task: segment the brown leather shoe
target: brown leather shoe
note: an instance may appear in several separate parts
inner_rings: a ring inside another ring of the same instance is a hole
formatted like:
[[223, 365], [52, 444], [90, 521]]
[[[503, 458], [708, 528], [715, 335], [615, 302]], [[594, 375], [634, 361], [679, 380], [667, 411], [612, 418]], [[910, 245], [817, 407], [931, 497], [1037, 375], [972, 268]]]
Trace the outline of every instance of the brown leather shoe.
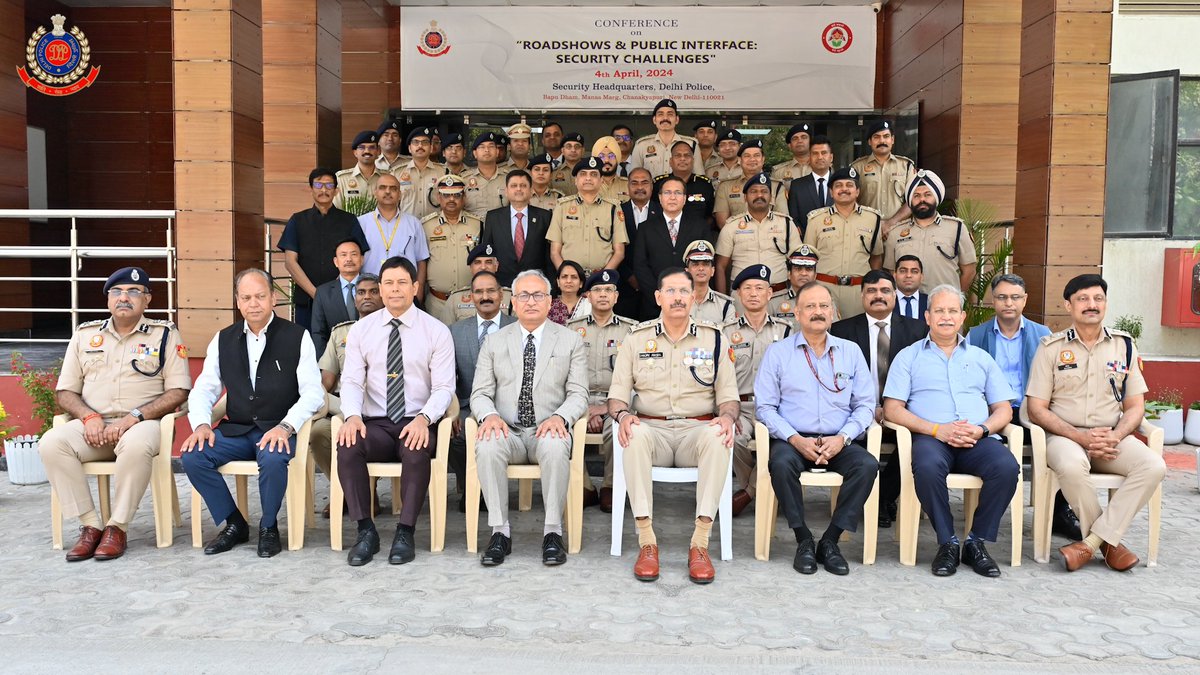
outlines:
[[659, 576], [659, 551], [657, 545], [647, 545], [640, 548], [639, 555], [634, 567], [634, 574], [637, 579], [641, 581], [656, 581]]
[[613, 491], [611, 487], [602, 487], [599, 491], [599, 501], [600, 509], [605, 513], [611, 513], [612, 509]]
[[689, 551], [689, 576], [692, 582], [699, 584], [707, 584], [712, 582], [715, 577], [715, 571], [708, 553], [707, 549], [692, 547]]
[[126, 544], [127, 540], [126, 533], [116, 526], [107, 526], [104, 530], [100, 541], [94, 552], [94, 558], [99, 561], [110, 560], [118, 558], [122, 556], [126, 549]]
[[586, 508], [598, 505], [601, 503], [600, 498], [597, 492], [594, 488], [585, 488], [583, 492], [583, 507]]
[[1060, 548], [1059, 550], [1065, 569], [1069, 572], [1076, 571], [1088, 563], [1093, 559], [1095, 552], [1083, 541], [1078, 541]]
[[739, 516], [746, 507], [750, 504], [753, 499], [746, 490], [742, 489], [735, 492], [732, 497], [732, 512], [734, 517]]
[[101, 530], [87, 526], [80, 526], [80, 535], [76, 543], [66, 554], [66, 560], [69, 562], [75, 562], [87, 560], [92, 558], [102, 535]]
[[1106, 565], [1111, 569], [1118, 571], [1127, 571], [1139, 564], [1140, 559], [1122, 544], [1114, 546], [1104, 543], [1100, 549], [1103, 555]]

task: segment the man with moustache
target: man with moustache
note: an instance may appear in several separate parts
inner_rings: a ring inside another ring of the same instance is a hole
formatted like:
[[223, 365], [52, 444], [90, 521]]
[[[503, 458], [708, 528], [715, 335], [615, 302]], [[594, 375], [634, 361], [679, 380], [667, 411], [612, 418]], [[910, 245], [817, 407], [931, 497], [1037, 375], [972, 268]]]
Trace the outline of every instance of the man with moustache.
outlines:
[[707, 176], [710, 168], [715, 166], [721, 162], [720, 156], [715, 151], [719, 121], [714, 119], [706, 119], [697, 123], [694, 127], [694, 136], [697, 141], [696, 151], [698, 158], [704, 169], [703, 173]]
[[592, 155], [602, 162], [600, 192], [601, 196], [619, 203], [627, 202], [630, 198], [627, 178], [618, 176], [617, 172], [621, 158], [620, 149], [614, 137], [607, 136], [597, 139], [592, 148]]
[[551, 173], [551, 186], [567, 196], [575, 194], [577, 190], [574, 180], [573, 167], [584, 157], [584, 137], [576, 131], [563, 136], [561, 164]]
[[[480, 272], [485, 271], [497, 276], [497, 282], [499, 285], [498, 277], [499, 263], [495, 255], [494, 247], [490, 244], [480, 243], [469, 253], [466, 259], [472, 280]], [[454, 291], [450, 303], [450, 324], [478, 315], [474, 299], [475, 295], [472, 284]], [[499, 304], [498, 311], [505, 315], [511, 314], [511, 288], [499, 286]]]
[[674, 166], [668, 166], [668, 161], [673, 153], [675, 144], [679, 142], [687, 143], [693, 154], [690, 158], [693, 163], [687, 172], [704, 175], [704, 167], [696, 153], [697, 139], [675, 133], [679, 120], [678, 107], [673, 99], [663, 99], [656, 104], [652, 112], [652, 120], [656, 130], [655, 134], [639, 138], [634, 145], [631, 157], [632, 168], [642, 167], [648, 169], [652, 175], [659, 176], [676, 170]]
[[469, 283], [470, 273], [461, 263], [463, 256], [470, 252], [479, 242], [482, 219], [463, 211], [465, 182], [458, 176], [447, 174], [438, 180], [436, 187], [441, 210], [430, 214], [420, 222], [429, 252], [429, 258], [426, 267], [426, 284], [423, 307], [430, 315], [449, 323], [451, 292]]
[[910, 215], [910, 200], [905, 198], [906, 188], [916, 175], [917, 170], [912, 159], [892, 154], [895, 141], [893, 133], [894, 125], [890, 120], [877, 120], [868, 127], [868, 146], [872, 153], [857, 159], [850, 165], [861, 178], [862, 192], [861, 203], [881, 213], [883, 233], [888, 234], [893, 227]]
[[492, 132], [485, 132], [475, 139], [472, 145], [473, 156], [476, 160], [476, 167], [465, 172], [462, 177], [466, 182], [466, 195], [465, 210], [483, 220], [487, 211], [505, 205], [505, 173], [499, 170], [497, 165], [499, 136]]
[[401, 153], [401, 142], [404, 138], [401, 134], [402, 126], [400, 120], [390, 119], [381, 124], [376, 133], [380, 151], [375, 163], [379, 170], [390, 173], [404, 165], [410, 158]]
[[[813, 167], [810, 152], [819, 137], [815, 137], [811, 125], [806, 122], [801, 122], [792, 126], [788, 131], [784, 139], [792, 153], [792, 159], [774, 166], [770, 178], [782, 182], [786, 191], [790, 191], [794, 181], [810, 174]], [[798, 222], [802, 222], [799, 216], [793, 213], [793, 217]], [[829, 151], [832, 161], [832, 150], [830, 145]], [[825, 170], [828, 171], [828, 165]]]
[[715, 194], [713, 187], [706, 175], [693, 173], [693, 152], [692, 145], [684, 141], [676, 141], [670, 148], [670, 161], [671, 173], [655, 176], [655, 195], [666, 180], [671, 177], [677, 178], [684, 183], [687, 198], [683, 209], [688, 215], [701, 218], [711, 227]]
[[[758, 138], [743, 143], [739, 150], [739, 157], [743, 173], [723, 182], [716, 186], [716, 199], [713, 210], [714, 222], [718, 228], [724, 228], [730, 219], [746, 213], [748, 209], [747, 201], [743, 196], [743, 189], [748, 180], [763, 172], [765, 158], [763, 144]], [[780, 181], [769, 179], [771, 209], [781, 214], [787, 215], [787, 193]]]
[[[637, 239], [632, 249], [633, 259], [631, 265], [641, 296], [640, 308], [637, 314], [638, 319], [647, 320], [655, 315], [657, 307], [654, 291], [657, 287], [658, 276], [663, 270], [679, 266], [680, 259], [686, 261], [685, 255], [694, 242], [706, 240], [712, 234], [708, 224], [701, 216], [685, 213], [686, 185], [682, 179], [670, 177], [657, 186], [657, 199], [648, 201], [646, 208], [647, 218], [637, 229]], [[638, 175], [646, 169], [635, 169], [630, 184], [639, 181]], [[659, 206], [658, 212], [653, 210], [653, 204], [656, 200]], [[706, 242], [709, 252], [711, 257], [711, 245]]]
[[831, 189], [833, 196], [833, 206], [809, 212], [803, 238], [805, 243], [816, 246], [822, 253], [817, 269], [817, 281], [827, 284], [842, 317], [850, 317], [862, 312], [860, 287], [865, 272], [880, 267], [884, 251], [879, 212], [859, 203], [859, 176], [852, 167], [836, 170], [831, 177]]
[[742, 189], [748, 203], [748, 212], [730, 219], [721, 229], [716, 242], [716, 275], [714, 285], [719, 292], [726, 292], [730, 278], [734, 278], [749, 265], [761, 262], [772, 269], [771, 282], [774, 290], [785, 288], [787, 276], [785, 259], [794, 245], [800, 242], [800, 234], [795, 224], [786, 213], [772, 210], [773, 186], [766, 174], [761, 172], [747, 179]]
[[[830, 139], [823, 137], [817, 137], [806, 152], [810, 164], [806, 166], [806, 174], [791, 180], [787, 200], [788, 211], [794, 220], [802, 226], [802, 238], [807, 227], [807, 216], [814, 210], [833, 206], [831, 186], [831, 168], [835, 160]], [[806, 137], [806, 134], [797, 134], [794, 138]]]
[[901, 222], [887, 234], [883, 267], [894, 270], [898, 260], [906, 255], [914, 255], [922, 262], [923, 274], [921, 289], [927, 290], [942, 284], [956, 285], [966, 293], [974, 277], [977, 261], [974, 244], [968, 229], [961, 219], [939, 214], [937, 208], [945, 193], [944, 184], [934, 172], [921, 169], [907, 186], [906, 199], [911, 211], [911, 217]]
[[514, 169], [528, 170], [530, 158], [532, 130], [527, 124], [519, 123], [510, 127], [507, 133], [508, 143], [508, 158], [500, 168], [506, 173]]
[[448, 174], [449, 173], [461, 176], [470, 168], [465, 165], [465, 156], [466, 152], [463, 138], [460, 134], [452, 133], [447, 135], [442, 146], [442, 157]]
[[726, 128], [719, 131], [717, 143], [717, 161], [710, 166], [706, 168], [706, 174], [714, 186], [718, 185], [722, 182], [743, 175], [738, 155], [742, 144], [742, 135], [738, 130]]
[[619, 287], [619, 298], [614, 311], [620, 315], [636, 319], [640, 317], [641, 294], [639, 281], [633, 266], [633, 261], [637, 258], [638, 232], [653, 213], [661, 212], [660, 201], [652, 199], [653, 183], [652, 177], [646, 169], [633, 169], [628, 175], [629, 200], [621, 204], [623, 216], [629, 242], [626, 246], [626, 254], [617, 270], [620, 278]]
[[351, 146], [356, 162], [355, 166], [336, 172], [337, 191], [333, 200], [333, 206], [341, 209], [347, 200], [363, 197], [371, 196], [381, 175], [391, 175], [390, 172], [378, 168], [375, 161], [379, 154], [378, 137], [376, 131], [361, 131], [354, 137]]
[[421, 220], [436, 211], [430, 194], [436, 187], [438, 180], [449, 172], [443, 165], [431, 161], [431, 139], [433, 131], [430, 127], [416, 127], [408, 134], [407, 143], [412, 159], [391, 171], [399, 179], [401, 188], [399, 208]]
[[549, 242], [550, 260], [555, 269], [560, 268], [564, 260], [574, 260], [583, 266], [586, 274], [598, 269], [616, 269], [623, 259], [628, 236], [623, 220], [624, 216], [619, 203], [599, 196], [601, 162], [593, 157], [585, 157], [572, 168], [578, 193], [560, 200], [553, 213], [546, 237]]

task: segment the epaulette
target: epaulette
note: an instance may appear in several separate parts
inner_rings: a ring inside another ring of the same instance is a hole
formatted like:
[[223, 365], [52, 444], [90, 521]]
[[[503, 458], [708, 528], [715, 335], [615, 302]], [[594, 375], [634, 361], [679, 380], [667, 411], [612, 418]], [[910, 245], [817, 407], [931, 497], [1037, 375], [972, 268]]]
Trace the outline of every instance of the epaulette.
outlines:
[[648, 135], [638, 138], [635, 144], [644, 141], [650, 141], [656, 138], [656, 134]]
[[897, 159], [898, 159], [907, 164], [915, 167], [915, 163], [912, 159], [902, 156], [893, 154], [892, 156]]
[[718, 299], [724, 300], [731, 303], [735, 301], [732, 296], [710, 289], [710, 294]]
[[769, 210], [768, 218], [772, 215], [777, 216], [784, 219], [786, 223], [791, 223], [792, 219], [790, 215], [784, 212], [776, 211], [773, 209]]
[[589, 324], [595, 323], [592, 316], [590, 313], [587, 315], [573, 318], [567, 321], [567, 326], [577, 323], [583, 322]]
[[608, 197], [598, 196], [598, 199], [596, 203], [606, 202], [610, 204], [615, 206], [620, 207], [621, 204], [619, 200]]
[[671, 173], [664, 173], [654, 178], [654, 182], [656, 182], [656, 183], [661, 180], [665, 179], [671, 175]]
[[824, 213], [825, 214], [832, 214], [835, 207], [832, 206], [828, 207], [822, 207], [815, 209], [811, 210], [806, 216], [806, 220], [811, 220], [815, 215]]
[[554, 194], [561, 198], [565, 196], [563, 192], [553, 188], [548, 188], [546, 195]]
[[77, 329], [87, 328], [104, 324], [108, 319], [99, 319], [97, 320], [85, 322], [78, 325]]
[[1068, 330], [1062, 331], [1041, 337], [1041, 344], [1048, 345], [1064, 339], [1068, 339], [1068, 333], [1072, 332], [1069, 328]]
[[463, 172], [460, 177], [465, 178], [473, 176], [480, 175], [478, 168], [472, 167]]
[[693, 330], [691, 331], [694, 336], [696, 333], [696, 328], [706, 328], [717, 332], [721, 332], [721, 327], [714, 323], [702, 320], [693, 319], [692, 322]]
[[438, 218], [442, 215], [440, 211], [435, 211], [422, 218], [420, 222], [423, 223]]
[[356, 323], [356, 320], [349, 320], [347, 321], [341, 322], [331, 327], [331, 331], [339, 328], [345, 326], [351, 326]]
[[173, 322], [167, 319], [159, 319], [143, 317], [142, 322], [157, 326], [164, 326], [174, 330], [177, 326]]
[[483, 219], [478, 216], [474, 214], [464, 210], [461, 214], [461, 218], [467, 218], [482, 222]]
[[861, 212], [867, 212], [882, 217], [881, 212], [869, 206], [859, 204], [858, 207]]
[[661, 322], [660, 319], [651, 319], [635, 324], [630, 328], [630, 332], [637, 332], [649, 328], [653, 328], [657, 326], [661, 326]]
[[692, 173], [693, 179], [697, 179], [702, 181], [711, 183], [711, 179], [707, 176], [702, 174], [698, 174]]
[[1117, 336], [1127, 337], [1132, 339], [1132, 335], [1126, 331], [1114, 328], [1106, 328], [1105, 329], [1110, 335]]
[[614, 314], [615, 323], [625, 324], [626, 325], [633, 326], [638, 323], [634, 320], [629, 318]]
[[350, 167], [352, 168], [343, 169], [336, 172], [335, 177], [346, 175], [350, 175], [354, 172], [354, 167]]
[[557, 203], [565, 203], [568, 201], [574, 201], [576, 198], [575, 194], [570, 196], [565, 196], [558, 199]]
[[948, 220], [954, 222], [966, 224], [963, 220], [954, 216], [946, 215], [942, 215], [939, 217], [943, 220]]
[[776, 292], [772, 294], [771, 298], [773, 299], [778, 297], [782, 297], [786, 295], [790, 297], [791, 289], [790, 284], [789, 286]]
[[722, 227], [727, 226], [737, 221], [744, 220], [749, 223], [750, 217], [748, 213], [738, 215], [732, 216], [727, 219]]

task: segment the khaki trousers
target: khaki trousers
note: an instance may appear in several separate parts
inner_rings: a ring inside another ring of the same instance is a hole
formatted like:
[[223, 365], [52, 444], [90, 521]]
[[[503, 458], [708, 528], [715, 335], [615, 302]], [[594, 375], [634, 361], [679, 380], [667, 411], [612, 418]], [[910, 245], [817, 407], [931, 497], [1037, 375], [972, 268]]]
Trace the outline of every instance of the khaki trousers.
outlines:
[[337, 395], [326, 393], [326, 401], [328, 412], [328, 416], [314, 421], [310, 429], [310, 438], [309, 449], [311, 458], [316, 462], [317, 466], [327, 477], [331, 475], [331, 420], [332, 416], [341, 414], [340, 399]]
[[753, 438], [755, 420], [755, 405], [753, 401], [742, 401], [739, 419], [740, 430], [735, 436], [733, 458], [734, 487], [735, 491], [739, 489], [745, 490], [752, 498], [755, 494], [757, 481], [756, 453], [756, 445]]
[[149, 420], [137, 423], [126, 431], [117, 443], [97, 447], [88, 445], [84, 437], [84, 423], [78, 419], [51, 429], [40, 439], [39, 450], [49, 480], [59, 497], [64, 515], [74, 518], [96, 509], [82, 463], [95, 461], [116, 461], [111, 522], [126, 525], [131, 522], [149, 483], [154, 458], [158, 455], [160, 442], [159, 420]]
[[481, 439], [476, 442], [476, 465], [482, 492], [488, 508], [488, 524], [493, 528], [509, 523], [509, 481], [506, 470], [510, 464], [538, 464], [541, 471], [540, 481], [545, 511], [545, 525], [561, 526], [569, 481], [570, 459], [572, 447], [571, 426], [567, 425], [567, 438], [536, 437], [536, 428], [523, 429], [510, 427], [508, 437]]
[[643, 420], [632, 426], [630, 442], [623, 455], [624, 470], [630, 504], [635, 518], [652, 516], [653, 500], [652, 466], [673, 467], [698, 467], [696, 506], [697, 517], [715, 517], [729, 467], [731, 452], [723, 443], [719, 435], [721, 429], [707, 421], [685, 419], [681, 420]]
[[[1164, 460], [1133, 435], [1129, 435], [1118, 444], [1119, 456], [1114, 460], [1091, 459], [1080, 445], [1065, 437], [1047, 434], [1047, 464], [1056, 474], [1063, 494], [1078, 516], [1083, 535], [1095, 534], [1113, 546], [1120, 543], [1133, 518], [1147, 503], [1165, 476], [1166, 469]], [[1125, 476], [1125, 481], [1109, 501], [1107, 510], [1101, 508], [1097, 492], [1091, 481], [1091, 472]]]
[[438, 298], [431, 291], [425, 294], [424, 310], [429, 314], [440, 321], [447, 324], [453, 323], [452, 314], [448, 301]]

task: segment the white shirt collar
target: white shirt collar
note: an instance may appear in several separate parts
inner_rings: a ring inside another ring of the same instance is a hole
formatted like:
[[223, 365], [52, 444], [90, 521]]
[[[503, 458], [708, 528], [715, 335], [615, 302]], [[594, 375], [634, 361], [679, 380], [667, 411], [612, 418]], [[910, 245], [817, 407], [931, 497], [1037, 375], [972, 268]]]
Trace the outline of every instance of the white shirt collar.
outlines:
[[828, 171], [824, 174], [818, 174], [814, 171], [812, 174], [814, 179], [815, 180], [824, 178], [827, 185], [829, 182], [829, 176], [831, 175], [831, 171]]
[[882, 321], [885, 323], [885, 327], [890, 330], [890, 326], [892, 318], [892, 314], [890, 311], [883, 319], [877, 319], [867, 314], [863, 313], [868, 322], [869, 327], [874, 330], [878, 330], [877, 322]]
[[256, 334], [250, 329], [247, 321], [243, 320], [243, 330], [245, 334], [253, 335], [257, 338], [260, 338], [266, 334], [267, 329], [273, 321], [275, 317], [274, 313], [271, 311], [267, 322], [260, 333]]
[[475, 316], [477, 324], [477, 329], [476, 334], [481, 329], [484, 321], [491, 321], [494, 328], [498, 329], [500, 324], [500, 314], [498, 313], [494, 318], [490, 319], [485, 319], [477, 312]]
[[521, 327], [521, 336], [522, 348], [530, 335], [534, 336], [535, 349], [539, 347], [543, 336], [548, 319], [542, 322], [539, 326], [532, 331], [527, 331], [523, 325]]

